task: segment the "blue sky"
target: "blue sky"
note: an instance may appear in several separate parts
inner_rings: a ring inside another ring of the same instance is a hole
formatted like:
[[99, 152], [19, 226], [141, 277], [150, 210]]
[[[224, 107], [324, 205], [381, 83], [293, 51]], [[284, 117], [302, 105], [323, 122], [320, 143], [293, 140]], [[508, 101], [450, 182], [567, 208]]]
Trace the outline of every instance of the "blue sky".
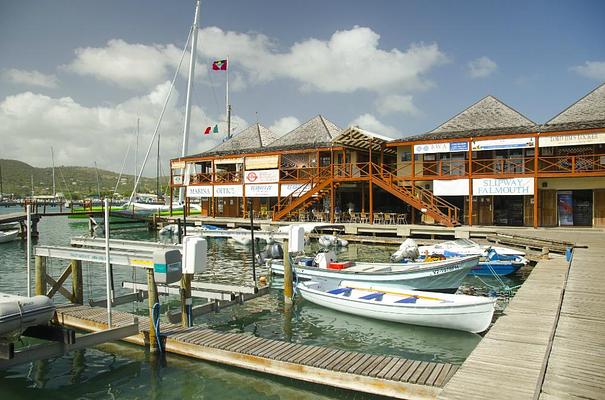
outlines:
[[[210, 61], [229, 55], [233, 124], [239, 130], [256, 121], [282, 134], [320, 113], [343, 128], [351, 124], [396, 138], [428, 131], [483, 97], [492, 94], [536, 122], [543, 123], [605, 80], [605, 26], [602, 22], [604, 1], [305, 1], [203, 1], [190, 147], [193, 154], [218, 144], [224, 133], [224, 72], [210, 72]], [[194, 1], [118, 1], [56, 0], [52, 1], [0, 0], [0, 158], [16, 158], [42, 167], [50, 164], [49, 147], [54, 146], [58, 164], [91, 165], [94, 160], [102, 167], [118, 171], [129, 144], [133, 143], [137, 117], [141, 120], [140, 159], [146, 150], [193, 19]], [[184, 63], [161, 128], [163, 159], [179, 156], [187, 62]], [[204, 127], [219, 123], [222, 135], [201, 136]]]

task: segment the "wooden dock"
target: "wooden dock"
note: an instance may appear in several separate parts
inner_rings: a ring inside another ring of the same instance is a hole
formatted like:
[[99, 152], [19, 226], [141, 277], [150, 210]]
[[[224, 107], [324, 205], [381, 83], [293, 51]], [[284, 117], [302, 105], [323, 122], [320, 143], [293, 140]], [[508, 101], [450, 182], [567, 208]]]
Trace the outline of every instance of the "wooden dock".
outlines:
[[603, 246], [604, 235], [598, 235], [588, 242], [589, 249], [576, 249], [571, 265], [562, 257], [539, 262], [504, 312], [439, 395], [439, 399], [544, 399], [605, 399], [605, 296], [601, 288], [605, 273], [602, 264], [605, 253]]
[[[436, 399], [443, 387], [459, 368], [451, 364], [416, 361], [388, 355], [376, 355], [340, 350], [319, 346], [298, 344], [275, 340], [260, 338], [249, 334], [221, 332], [200, 327], [183, 328], [179, 325], [162, 323], [160, 331], [165, 338], [165, 347], [168, 352], [199, 359], [314, 383], [397, 398], [412, 399]], [[98, 331], [106, 328], [107, 315], [104, 308], [85, 306], [64, 306], [57, 309], [57, 321], [64, 326], [89, 331]], [[149, 318], [139, 316], [139, 334], [123, 340], [140, 345], [145, 345], [148, 336]], [[135, 315], [113, 311], [112, 316], [113, 324], [118, 326], [131, 323]]]

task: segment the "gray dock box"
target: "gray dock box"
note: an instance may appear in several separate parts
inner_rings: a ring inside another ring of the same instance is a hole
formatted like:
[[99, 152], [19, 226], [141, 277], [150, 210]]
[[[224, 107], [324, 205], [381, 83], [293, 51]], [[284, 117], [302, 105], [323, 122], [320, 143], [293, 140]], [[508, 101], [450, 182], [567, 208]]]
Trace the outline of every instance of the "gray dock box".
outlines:
[[156, 283], [162, 283], [167, 284], [176, 282], [180, 280], [182, 275], [182, 256], [179, 250], [174, 249], [172, 250], [158, 250], [153, 253], [154, 267], [154, 276]]

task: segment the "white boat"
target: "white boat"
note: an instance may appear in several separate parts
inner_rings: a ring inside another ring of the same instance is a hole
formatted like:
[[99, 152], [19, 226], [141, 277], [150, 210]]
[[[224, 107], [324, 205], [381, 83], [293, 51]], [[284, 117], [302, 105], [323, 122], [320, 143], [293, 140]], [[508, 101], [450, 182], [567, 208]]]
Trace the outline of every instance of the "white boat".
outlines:
[[323, 235], [319, 237], [318, 241], [321, 247], [347, 247], [348, 245], [348, 241], [344, 239], [338, 238], [337, 236], [333, 235]]
[[45, 296], [26, 297], [0, 293], [0, 342], [5, 341], [13, 341], [17, 339], [23, 331], [29, 327], [48, 323], [55, 311], [55, 307], [51, 299]]
[[448, 241], [429, 246], [420, 246], [418, 249], [420, 255], [427, 254], [441, 254], [447, 256], [446, 252], [456, 253], [458, 255], [481, 255], [486, 256], [489, 250], [495, 250], [499, 255], [516, 256], [525, 256], [524, 252], [505, 247], [491, 246], [483, 246], [469, 239], [455, 239], [457, 240]]
[[19, 234], [19, 230], [11, 230], [7, 231], [0, 231], [0, 243], [3, 243], [13, 241], [17, 239]]
[[[476, 266], [479, 260], [479, 256], [469, 256], [428, 262], [394, 263], [351, 262], [339, 263], [332, 262], [336, 257], [328, 256], [329, 260], [316, 262], [313, 258], [307, 257], [298, 258], [293, 264], [293, 271], [297, 279], [331, 281], [334, 285], [344, 280], [369, 283], [394, 285], [401, 289], [437, 291], [454, 293], [472, 268]], [[273, 274], [280, 275], [284, 274], [283, 260], [267, 260], [266, 262]], [[319, 256], [326, 253], [318, 253]]]
[[414, 291], [402, 291], [398, 288], [386, 285], [361, 285], [357, 282], [342, 282], [338, 287], [321, 282], [310, 281], [297, 283], [297, 288], [302, 297], [306, 300], [319, 305], [339, 311], [364, 317], [401, 323], [458, 330], [477, 333], [487, 330], [492, 320], [496, 299], [492, 298]]

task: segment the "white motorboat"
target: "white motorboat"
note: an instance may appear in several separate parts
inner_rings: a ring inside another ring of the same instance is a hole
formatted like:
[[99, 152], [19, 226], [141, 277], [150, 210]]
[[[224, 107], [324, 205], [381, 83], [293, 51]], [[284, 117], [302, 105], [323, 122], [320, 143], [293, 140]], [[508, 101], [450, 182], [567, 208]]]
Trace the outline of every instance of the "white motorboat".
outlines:
[[[401, 289], [437, 291], [454, 293], [458, 288], [466, 276], [479, 261], [479, 256], [468, 256], [435, 261], [402, 263], [340, 262], [336, 262], [332, 252], [320, 253], [314, 258], [308, 257], [300, 257], [293, 262], [293, 271], [297, 279], [316, 280], [328, 280], [334, 284], [344, 280], [369, 283], [394, 285]], [[273, 259], [265, 261], [273, 274], [284, 275], [283, 261]]]
[[17, 239], [19, 234], [19, 230], [11, 230], [7, 231], [0, 231], [0, 243], [3, 243], [13, 241]]
[[55, 307], [51, 299], [45, 296], [26, 297], [0, 293], [0, 341], [14, 341], [29, 327], [48, 323], [55, 311]]
[[457, 240], [447, 241], [430, 246], [420, 246], [418, 249], [420, 255], [427, 254], [438, 254], [447, 255], [447, 253], [454, 253], [458, 255], [482, 255], [486, 256], [489, 250], [495, 250], [498, 254], [508, 256], [525, 256], [524, 252], [505, 247], [491, 246], [483, 246], [469, 239], [455, 239]]
[[323, 235], [319, 237], [318, 241], [321, 247], [347, 247], [348, 245], [348, 241], [344, 239], [338, 238], [337, 236], [333, 235]]
[[477, 333], [487, 330], [492, 320], [496, 299], [492, 298], [413, 291], [403, 291], [399, 288], [386, 285], [364, 284], [357, 282], [343, 281], [338, 287], [322, 282], [310, 281], [297, 283], [297, 288], [302, 297], [306, 300], [319, 305], [339, 311], [364, 317], [401, 323], [458, 330]]

